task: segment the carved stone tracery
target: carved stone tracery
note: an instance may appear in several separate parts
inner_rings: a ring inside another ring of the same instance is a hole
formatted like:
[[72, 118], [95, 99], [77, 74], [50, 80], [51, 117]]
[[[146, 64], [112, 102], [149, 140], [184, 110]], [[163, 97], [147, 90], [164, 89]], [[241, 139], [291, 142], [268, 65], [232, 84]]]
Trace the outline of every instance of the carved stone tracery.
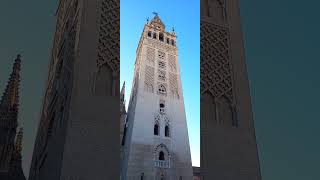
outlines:
[[144, 87], [147, 92], [149, 92], [153, 93], [154, 91], [154, 80], [155, 68], [152, 67], [147, 65], [145, 71], [145, 78]]
[[149, 64], [154, 65], [155, 59], [155, 49], [153, 48], [149, 48], [148, 46], [147, 51], [147, 62], [148, 60]]
[[233, 102], [232, 76], [232, 75], [229, 51], [229, 33], [227, 28], [220, 27], [212, 24], [201, 22], [201, 50], [202, 54], [201, 59], [201, 68], [200, 66], [201, 74], [201, 95], [208, 91], [215, 97], [226, 96], [230, 102]]
[[177, 64], [176, 60], [176, 57], [173, 55], [169, 54], [168, 57], [168, 62], [170, 69], [172, 72], [176, 72], [177, 71], [176, 62]]
[[226, 18], [226, 1], [224, 0], [203, 0], [203, 1], [201, 4], [201, 16], [203, 16], [215, 19], [215, 22], [220, 24], [225, 22]]
[[214, 118], [218, 124], [228, 124], [233, 126], [237, 126], [235, 111], [235, 101], [233, 96], [234, 92], [232, 78], [232, 69], [230, 52], [229, 37], [229, 29], [221, 26], [204, 22], [201, 22], [201, 67], [200, 65], [201, 77], [200, 85], [201, 91], [201, 96], [202, 96], [208, 93], [214, 98], [214, 106], [217, 113]]
[[115, 0], [103, 0], [101, 10], [100, 25], [99, 29], [100, 31], [99, 35], [98, 48], [98, 54], [97, 65], [99, 68], [104, 64], [108, 64], [114, 73], [119, 73], [120, 69], [120, 59], [119, 55], [120, 45], [120, 35], [119, 31], [120, 27], [119, 10], [120, 6], [119, 1]]
[[175, 98], [179, 99], [179, 93], [178, 82], [178, 78], [176, 74], [170, 73], [169, 74], [169, 79], [170, 91], [170, 95]]
[[176, 47], [174, 46], [169, 45], [158, 41], [158, 40], [148, 38], [144, 40], [147, 41], [145, 42], [151, 46], [151, 47], [156, 48], [165, 52], [169, 53], [177, 55], [176, 54]]

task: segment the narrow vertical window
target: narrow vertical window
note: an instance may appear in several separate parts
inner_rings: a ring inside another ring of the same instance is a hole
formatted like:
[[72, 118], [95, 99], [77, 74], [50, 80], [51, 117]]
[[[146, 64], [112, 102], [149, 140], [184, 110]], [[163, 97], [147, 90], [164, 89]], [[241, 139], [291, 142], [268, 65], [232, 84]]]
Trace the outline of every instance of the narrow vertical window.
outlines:
[[148, 31], [148, 37], [151, 37], [151, 31]]
[[156, 124], [154, 126], [154, 135], [159, 135], [159, 126], [160, 125]]
[[164, 41], [164, 37], [163, 33], [160, 33], [159, 36], [159, 40], [163, 42]]
[[171, 40], [171, 43], [174, 47], [175, 45], [175, 41], [173, 40]]
[[154, 40], [155, 39], [157, 38], [157, 34], [155, 32], [153, 35]]
[[159, 160], [164, 161], [165, 160], [164, 153], [161, 151], [160, 150], [159, 156]]
[[165, 137], [169, 137], [169, 126], [167, 124], [165, 127]]

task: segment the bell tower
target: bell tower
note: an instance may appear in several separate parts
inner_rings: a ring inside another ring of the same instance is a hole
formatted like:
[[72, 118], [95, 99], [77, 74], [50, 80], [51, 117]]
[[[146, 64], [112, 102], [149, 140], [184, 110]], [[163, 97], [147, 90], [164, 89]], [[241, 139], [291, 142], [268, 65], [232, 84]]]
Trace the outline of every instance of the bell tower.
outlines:
[[165, 25], [160, 18], [157, 12], [151, 21], [145, 24], [137, 49], [133, 85], [130, 98], [126, 123], [127, 131], [124, 148], [124, 159], [122, 163], [122, 180], [143, 179], [175, 180], [177, 179], [192, 180], [192, 168], [188, 134], [183, 95], [180, 74], [180, 68], [178, 58], [177, 37], [175, 31], [167, 32]]

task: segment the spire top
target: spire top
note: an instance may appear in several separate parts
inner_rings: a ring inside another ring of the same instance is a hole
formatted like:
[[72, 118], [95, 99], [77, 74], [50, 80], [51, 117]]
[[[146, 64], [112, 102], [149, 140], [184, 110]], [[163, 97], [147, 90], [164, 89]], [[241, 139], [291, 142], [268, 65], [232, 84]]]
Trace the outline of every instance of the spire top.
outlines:
[[8, 83], [5, 91], [2, 97], [1, 101], [1, 105], [5, 105], [3, 104], [10, 105], [11, 107], [14, 105], [18, 105], [19, 101], [19, 95], [20, 77], [21, 59], [21, 55], [17, 55], [17, 59], [15, 61], [13, 65], [13, 67]]
[[0, 115], [1, 113], [1, 112], [5, 114], [9, 113], [11, 118], [13, 122], [11, 123], [17, 124], [17, 118], [19, 102], [19, 93], [20, 79], [21, 57], [22, 56], [18, 55], [16, 60], [15, 60], [11, 74], [5, 90], [1, 99], [0, 104]]
[[154, 16], [150, 23], [151, 26], [158, 30], [163, 31], [165, 30], [165, 26], [161, 19], [160, 20], [159, 13], [157, 12], [153, 12]]

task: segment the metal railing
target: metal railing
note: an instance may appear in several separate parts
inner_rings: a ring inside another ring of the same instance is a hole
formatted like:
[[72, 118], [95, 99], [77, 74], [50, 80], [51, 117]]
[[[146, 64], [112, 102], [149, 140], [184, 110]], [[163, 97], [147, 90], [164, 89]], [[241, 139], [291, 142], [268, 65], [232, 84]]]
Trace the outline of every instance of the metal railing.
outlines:
[[165, 168], [170, 168], [170, 162], [166, 161], [159, 160], [155, 160], [154, 163], [154, 164], [156, 167]]

